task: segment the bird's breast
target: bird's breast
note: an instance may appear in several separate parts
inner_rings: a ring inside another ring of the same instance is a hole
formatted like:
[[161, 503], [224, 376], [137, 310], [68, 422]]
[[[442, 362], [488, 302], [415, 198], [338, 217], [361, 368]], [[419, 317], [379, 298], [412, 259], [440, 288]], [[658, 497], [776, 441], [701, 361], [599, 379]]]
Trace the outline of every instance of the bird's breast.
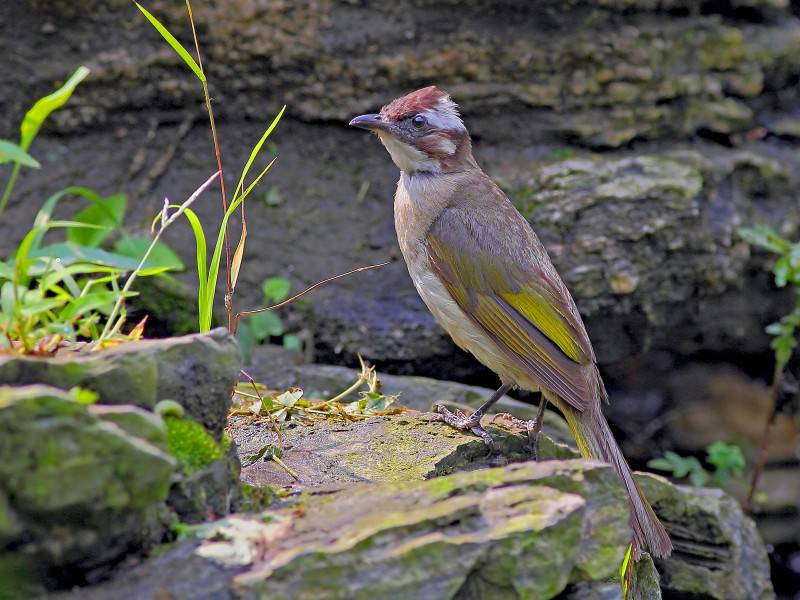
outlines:
[[429, 215], [419, 209], [419, 201], [410, 196], [401, 179], [395, 199], [395, 222], [399, 244], [411, 278], [421, 298], [437, 321], [459, 347], [471, 353], [482, 363], [497, 373], [506, 382], [514, 383], [520, 380], [520, 376], [509, 363], [508, 359], [486, 333], [473, 322], [454, 300], [430, 264], [426, 244], [426, 235], [432, 221]]

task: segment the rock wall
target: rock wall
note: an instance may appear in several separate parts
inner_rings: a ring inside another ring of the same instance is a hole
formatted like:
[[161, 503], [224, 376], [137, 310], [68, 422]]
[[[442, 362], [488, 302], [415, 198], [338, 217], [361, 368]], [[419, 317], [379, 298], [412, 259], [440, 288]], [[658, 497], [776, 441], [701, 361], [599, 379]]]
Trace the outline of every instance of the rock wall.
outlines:
[[[290, 107], [274, 138], [280, 159], [267, 181], [280, 192], [281, 204], [273, 207], [255, 197], [249, 210], [250, 236], [238, 292], [241, 308], [261, 303], [259, 283], [267, 275], [288, 274], [299, 287], [358, 265], [398, 257], [390, 206], [396, 171], [377, 142], [345, 128], [348, 117], [374, 108], [412, 87], [436, 83], [453, 93], [475, 138], [478, 160], [498, 179], [542, 235], [587, 320], [601, 363], [608, 368], [657, 348], [685, 357], [700, 352], [752, 354], [767, 349], [763, 326], [784, 308], [785, 298], [774, 292], [762, 271], [763, 257], [754, 257], [732, 232], [740, 224], [769, 221], [789, 236], [798, 233], [797, 82], [800, 71], [800, 23], [786, 0], [719, 2], [608, 0], [600, 3], [503, 1], [366, 3], [338, 1], [223, 0], [194, 6], [231, 180], [263, 128], [283, 102]], [[13, 138], [17, 120], [36, 94], [44, 93], [81, 62], [94, 72], [31, 149], [44, 163], [47, 177], [25, 172], [0, 231], [0, 251], [10, 251], [41, 201], [58, 187], [84, 183], [107, 193], [125, 190], [135, 201], [132, 228], [146, 222], [165, 194], [176, 200], [188, 194], [214, 167], [197, 81], [132, 6], [124, 0], [94, 0], [80, 4], [29, 0], [0, 6], [0, 66], [9, 90], [0, 100], [0, 135]], [[358, 352], [394, 371], [460, 377], [481, 373], [472, 360], [458, 353], [435, 325], [410, 284], [401, 262], [339, 282], [310, 298], [309, 325], [321, 357], [348, 361]], [[180, 4], [156, 0], [147, 6], [185, 41], [189, 30]], [[188, 258], [194, 249], [190, 231], [171, 230], [166, 238]], [[218, 201], [210, 193], [197, 208], [208, 224], [218, 222]]]

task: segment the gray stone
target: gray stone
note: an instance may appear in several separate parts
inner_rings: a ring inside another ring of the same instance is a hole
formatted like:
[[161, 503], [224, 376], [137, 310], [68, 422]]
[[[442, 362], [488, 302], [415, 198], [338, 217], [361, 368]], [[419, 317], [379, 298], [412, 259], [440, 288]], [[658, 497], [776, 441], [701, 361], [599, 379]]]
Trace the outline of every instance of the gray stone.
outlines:
[[[212, 584], [221, 598], [410, 598], [483, 598], [488, 597], [543, 599], [555, 597], [569, 582], [581, 579], [601, 580], [614, 575], [630, 537], [622, 486], [607, 466], [585, 461], [550, 461], [460, 473], [425, 481], [354, 485], [340, 492], [311, 493], [298, 510], [233, 516], [200, 532], [204, 541], [187, 543], [112, 583], [79, 592], [81, 599], [100, 600], [119, 593], [132, 600], [144, 599], [157, 588], [177, 599], [206, 597], [204, 583], [211, 573], [216, 576]], [[175, 565], [194, 585], [173, 575], [168, 566]], [[195, 567], [191, 573], [179, 565], [191, 562]]]
[[723, 491], [715, 488], [691, 488], [666, 484], [659, 478], [648, 476], [639, 478], [640, 485], [667, 528], [672, 538], [675, 550], [672, 558], [655, 561], [661, 576], [662, 590], [667, 594], [694, 596], [719, 600], [771, 599], [775, 597], [770, 579], [770, 567], [766, 550], [754, 522], [744, 514], [738, 502]]
[[[296, 489], [323, 486], [340, 487], [344, 484], [361, 481], [382, 482], [425, 479], [464, 470], [530, 459], [527, 437], [488, 424], [488, 417], [484, 421], [497, 446], [495, 454], [491, 454], [482, 440], [473, 435], [456, 430], [442, 423], [430, 420], [430, 415], [412, 414], [390, 417], [372, 417], [358, 421], [320, 421], [309, 427], [297, 426], [283, 431], [284, 450], [281, 460], [299, 476], [298, 481], [274, 461], [256, 458], [265, 446], [281, 446], [265, 418], [253, 424], [248, 417], [234, 417], [227, 431], [237, 447], [243, 465], [241, 479], [252, 486], [284, 486]], [[569, 457], [576, 455], [567, 446], [554, 442], [549, 437], [541, 436], [540, 453], [543, 458]], [[550, 419], [545, 422], [545, 431], [551, 430]]]
[[43, 383], [67, 390], [75, 386], [89, 389], [99, 394], [100, 402], [110, 404], [131, 404], [151, 410], [160, 399], [174, 399], [182, 405], [189, 416], [198, 421], [218, 439], [224, 427], [233, 386], [237, 380], [240, 366], [240, 356], [237, 343], [226, 329], [219, 328], [207, 333], [160, 340], [147, 340], [122, 344], [101, 352], [86, 354], [69, 353], [50, 358], [4, 355], [0, 356], [0, 384], [15, 385]]
[[37, 557], [42, 568], [73, 565], [85, 570], [96, 568], [116, 559], [128, 550], [160, 539], [165, 527], [161, 513], [176, 465], [175, 461], [157, 446], [110, 421], [103, 420], [86, 405], [76, 402], [68, 393], [49, 386], [33, 385], [18, 388], [0, 387], [0, 489], [6, 492], [16, 550]]

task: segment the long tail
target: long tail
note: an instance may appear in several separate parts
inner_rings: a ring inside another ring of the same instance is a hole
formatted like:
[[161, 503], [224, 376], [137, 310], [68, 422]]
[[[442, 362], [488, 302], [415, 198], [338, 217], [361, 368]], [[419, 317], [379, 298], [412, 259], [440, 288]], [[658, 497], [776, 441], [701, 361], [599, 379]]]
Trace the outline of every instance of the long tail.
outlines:
[[[634, 534], [634, 557], [638, 558], [641, 551], [646, 549], [652, 556], [665, 557], [672, 553], [672, 543], [665, 529], [639, 488], [625, 459], [599, 407], [592, 407], [581, 413], [567, 407], [562, 411], [575, 438], [581, 453], [584, 457], [599, 459], [612, 465], [622, 479], [627, 491], [630, 505], [631, 523]], [[566, 403], [558, 402], [562, 406]]]

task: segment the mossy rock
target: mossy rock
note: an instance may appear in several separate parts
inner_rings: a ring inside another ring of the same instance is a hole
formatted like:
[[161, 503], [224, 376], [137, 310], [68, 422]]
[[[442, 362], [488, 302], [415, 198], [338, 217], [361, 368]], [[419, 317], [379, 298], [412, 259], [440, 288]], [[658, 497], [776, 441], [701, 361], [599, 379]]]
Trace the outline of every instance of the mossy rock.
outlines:
[[103, 404], [132, 404], [150, 410], [162, 399], [173, 398], [179, 401], [189, 416], [203, 425], [216, 439], [220, 439], [226, 420], [232, 389], [238, 378], [241, 360], [238, 344], [226, 329], [219, 328], [207, 333], [159, 340], [148, 340], [125, 343], [100, 352], [79, 355], [67, 354], [49, 358], [10, 356], [0, 356], [0, 384], [21, 385], [42, 383], [66, 390], [76, 386], [96, 392]]
[[39, 568], [44, 572], [54, 568], [74, 568], [73, 576], [79, 581], [81, 572], [107, 566], [132, 548], [140, 548], [161, 538], [166, 528], [162, 511], [178, 463], [156, 444], [165, 442], [160, 424], [144, 416], [139, 408], [118, 406], [111, 411], [77, 402], [72, 394], [49, 386], [33, 385], [16, 388], [0, 387], [0, 486], [4, 494], [0, 511], [0, 537], [6, 548], [34, 557]]

